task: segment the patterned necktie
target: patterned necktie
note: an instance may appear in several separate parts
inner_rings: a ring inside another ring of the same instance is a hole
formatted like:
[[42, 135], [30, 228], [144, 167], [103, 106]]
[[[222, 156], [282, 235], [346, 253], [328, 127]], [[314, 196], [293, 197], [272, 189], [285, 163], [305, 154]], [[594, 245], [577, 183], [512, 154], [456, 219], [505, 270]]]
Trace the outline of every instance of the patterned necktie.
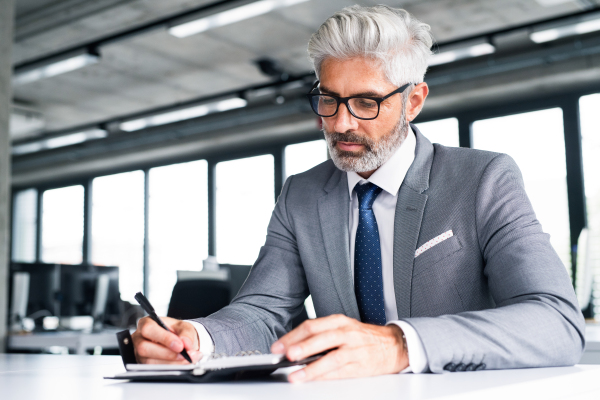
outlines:
[[357, 184], [354, 189], [357, 194], [359, 203], [359, 219], [356, 233], [354, 263], [355, 291], [359, 310], [362, 322], [380, 325], [385, 325], [386, 321], [383, 292], [381, 250], [378, 228], [372, 206], [377, 197], [383, 190], [370, 182], [362, 185]]

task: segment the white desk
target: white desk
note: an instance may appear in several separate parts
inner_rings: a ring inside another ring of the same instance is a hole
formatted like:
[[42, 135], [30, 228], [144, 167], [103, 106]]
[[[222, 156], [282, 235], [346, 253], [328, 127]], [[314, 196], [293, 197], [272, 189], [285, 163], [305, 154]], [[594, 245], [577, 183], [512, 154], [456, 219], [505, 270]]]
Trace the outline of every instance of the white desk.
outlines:
[[403, 399], [488, 399], [492, 398], [515, 399], [600, 399], [600, 366], [584, 365], [562, 368], [467, 372], [458, 373], [411, 375], [392, 375], [370, 378], [291, 385], [284, 381], [285, 375], [281, 374], [257, 381], [210, 384], [136, 383], [103, 379], [102, 377], [124, 371], [119, 356], [100, 356], [96, 357], [12, 354], [0, 354], [0, 396], [3, 400], [44, 399], [78, 400], [82, 399], [117, 400], [156, 399], [179, 400], [212, 399], [235, 400], [248, 399], [279, 400], [353, 399], [368, 400], [376, 398]]

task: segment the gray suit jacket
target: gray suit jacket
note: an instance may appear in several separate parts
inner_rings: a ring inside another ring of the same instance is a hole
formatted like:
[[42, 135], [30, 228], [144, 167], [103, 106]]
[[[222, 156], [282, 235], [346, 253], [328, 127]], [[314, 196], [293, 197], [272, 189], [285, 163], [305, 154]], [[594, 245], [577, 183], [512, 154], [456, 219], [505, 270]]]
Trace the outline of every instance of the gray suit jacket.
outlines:
[[[579, 361], [584, 344], [584, 321], [566, 270], [539, 224], [526, 194], [520, 172], [514, 161], [507, 155], [461, 148], [451, 148], [431, 143], [413, 126], [417, 141], [415, 159], [399, 190], [395, 216], [393, 267], [395, 294], [399, 318], [412, 325], [422, 340], [432, 372], [441, 372], [449, 364], [480, 365], [492, 369], [572, 365]], [[360, 320], [351, 271], [348, 228], [350, 206], [346, 173], [338, 170], [330, 160], [306, 172], [287, 179], [272, 215], [265, 242], [247, 280], [232, 304], [207, 318], [198, 319], [213, 337], [216, 352], [231, 354], [244, 350], [268, 352], [271, 344], [290, 329], [292, 318], [299, 313], [308, 294], [312, 295], [317, 317], [340, 313]], [[451, 229], [455, 235], [415, 257], [415, 251], [422, 244]]]

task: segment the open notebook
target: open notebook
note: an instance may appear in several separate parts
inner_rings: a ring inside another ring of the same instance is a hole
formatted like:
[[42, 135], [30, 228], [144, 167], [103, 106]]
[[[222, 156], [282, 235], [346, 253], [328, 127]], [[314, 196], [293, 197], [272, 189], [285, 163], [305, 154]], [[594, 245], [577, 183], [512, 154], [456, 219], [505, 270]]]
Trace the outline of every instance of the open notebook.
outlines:
[[257, 352], [243, 352], [235, 356], [212, 356], [203, 358], [197, 364], [179, 365], [136, 364], [132, 343], [128, 331], [124, 331], [117, 334], [121, 354], [126, 371], [106, 378], [111, 379], [123, 379], [135, 381], [183, 381], [200, 383], [224, 380], [238, 380], [267, 375], [279, 368], [308, 364], [320, 358], [323, 354], [316, 355], [303, 360], [293, 362], [286, 359], [284, 355], [274, 354], [261, 354]]
[[200, 383], [224, 380], [238, 380], [267, 375], [282, 367], [307, 364], [316, 360], [323, 355], [319, 355], [295, 362], [290, 362], [283, 355], [269, 354], [257, 355], [222, 357], [199, 362], [195, 364], [185, 365], [161, 365], [139, 364], [126, 364], [126, 371], [107, 378], [112, 379], [125, 379], [135, 381], [183, 381]]

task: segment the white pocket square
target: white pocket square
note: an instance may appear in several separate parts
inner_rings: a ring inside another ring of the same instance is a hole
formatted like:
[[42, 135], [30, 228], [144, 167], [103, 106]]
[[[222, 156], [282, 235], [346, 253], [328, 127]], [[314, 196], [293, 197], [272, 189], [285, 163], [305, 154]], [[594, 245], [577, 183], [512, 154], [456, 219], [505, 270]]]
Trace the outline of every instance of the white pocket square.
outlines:
[[438, 244], [449, 238], [453, 236], [453, 232], [454, 231], [450, 230], [430, 240], [418, 248], [415, 253], [415, 258], [422, 254], [424, 252]]

